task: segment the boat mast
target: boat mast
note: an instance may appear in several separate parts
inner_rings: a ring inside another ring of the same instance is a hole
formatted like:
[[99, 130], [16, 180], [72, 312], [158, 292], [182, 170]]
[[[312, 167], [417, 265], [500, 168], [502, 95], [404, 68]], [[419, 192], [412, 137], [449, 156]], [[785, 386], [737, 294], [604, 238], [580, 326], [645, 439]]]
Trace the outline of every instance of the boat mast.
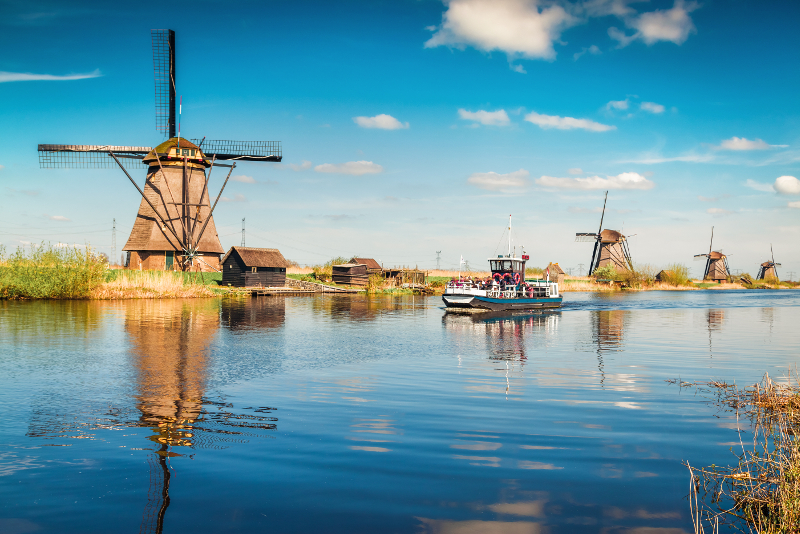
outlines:
[[511, 230], [512, 232], [511, 223], [511, 213], [509, 216], [508, 237], [508, 252], [507, 257], [511, 258]]

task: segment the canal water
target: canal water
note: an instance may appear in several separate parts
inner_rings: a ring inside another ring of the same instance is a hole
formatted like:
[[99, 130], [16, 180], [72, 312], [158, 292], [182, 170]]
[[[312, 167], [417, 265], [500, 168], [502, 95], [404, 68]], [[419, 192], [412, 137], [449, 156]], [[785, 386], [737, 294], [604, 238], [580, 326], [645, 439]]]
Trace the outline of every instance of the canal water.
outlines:
[[91, 302], [0, 302], [0, 533], [98, 532], [461, 533], [655, 532], [669, 534], [693, 531], [687, 505], [688, 472], [681, 462], [721, 465], [734, 460], [730, 447], [740, 442], [735, 418], [709, 404], [707, 398], [668, 380], [757, 382], [766, 373], [778, 378], [796, 366], [800, 353], [800, 291], [703, 291], [596, 294], [568, 293], [562, 310], [538, 314], [465, 316], [445, 313], [437, 297], [334, 296]]

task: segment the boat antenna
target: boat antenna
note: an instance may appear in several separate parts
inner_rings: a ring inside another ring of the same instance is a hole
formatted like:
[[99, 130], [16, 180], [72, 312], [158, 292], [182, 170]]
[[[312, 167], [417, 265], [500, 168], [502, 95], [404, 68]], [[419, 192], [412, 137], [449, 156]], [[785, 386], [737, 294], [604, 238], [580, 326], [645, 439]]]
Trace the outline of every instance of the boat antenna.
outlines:
[[508, 237], [508, 257], [511, 257], [511, 233], [512, 229], [511, 224], [511, 213], [509, 216]]

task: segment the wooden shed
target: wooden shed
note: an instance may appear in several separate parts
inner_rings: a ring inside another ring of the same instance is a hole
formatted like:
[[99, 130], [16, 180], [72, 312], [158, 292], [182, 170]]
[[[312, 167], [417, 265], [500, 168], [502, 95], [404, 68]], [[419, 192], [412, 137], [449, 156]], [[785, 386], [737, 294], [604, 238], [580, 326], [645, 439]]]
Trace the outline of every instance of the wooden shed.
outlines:
[[656, 275], [655, 280], [659, 282], [665, 282], [673, 274], [672, 271], [668, 270], [662, 270]]
[[232, 247], [221, 260], [222, 270], [222, 285], [237, 287], [281, 287], [285, 285], [287, 262], [278, 249], [255, 248], [249, 247]]
[[560, 267], [558, 263], [551, 263], [546, 267], [549, 272], [550, 280], [554, 281], [560, 285], [563, 285], [565, 278], [565, 271]]
[[336, 283], [357, 286], [368, 286], [369, 275], [367, 265], [356, 263], [346, 263], [348, 264], [332, 265], [332, 280]]
[[355, 257], [350, 260], [349, 264], [361, 264], [366, 265], [368, 274], [372, 274], [381, 272], [383, 270], [381, 266], [375, 259], [371, 258], [359, 258]]

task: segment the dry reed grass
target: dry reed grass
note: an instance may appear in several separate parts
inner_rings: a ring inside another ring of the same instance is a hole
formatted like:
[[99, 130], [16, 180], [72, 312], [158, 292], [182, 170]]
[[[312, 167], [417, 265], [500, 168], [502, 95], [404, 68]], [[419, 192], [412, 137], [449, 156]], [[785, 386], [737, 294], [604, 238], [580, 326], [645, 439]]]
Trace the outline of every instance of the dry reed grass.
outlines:
[[168, 298], [187, 298], [212, 297], [216, 294], [206, 285], [187, 282], [182, 273], [166, 271], [138, 271], [132, 270], [120, 273], [115, 280], [106, 282], [92, 291], [89, 298], [102, 300], [113, 299]]
[[712, 403], [722, 410], [735, 413], [738, 424], [741, 419], [749, 420], [752, 432], [752, 446], [740, 438], [741, 454], [735, 453], [736, 465], [724, 467], [712, 466], [698, 469], [685, 463], [690, 472], [691, 481], [690, 506], [696, 534], [705, 533], [705, 528], [714, 533], [719, 532], [720, 525], [744, 532], [756, 532], [766, 534], [800, 532], [800, 399], [800, 383], [796, 374], [782, 383], [776, 382], [766, 375], [760, 383], [745, 388], [721, 382], [712, 382], [702, 385], [681, 383], [681, 387], [690, 386], [714, 394]]

